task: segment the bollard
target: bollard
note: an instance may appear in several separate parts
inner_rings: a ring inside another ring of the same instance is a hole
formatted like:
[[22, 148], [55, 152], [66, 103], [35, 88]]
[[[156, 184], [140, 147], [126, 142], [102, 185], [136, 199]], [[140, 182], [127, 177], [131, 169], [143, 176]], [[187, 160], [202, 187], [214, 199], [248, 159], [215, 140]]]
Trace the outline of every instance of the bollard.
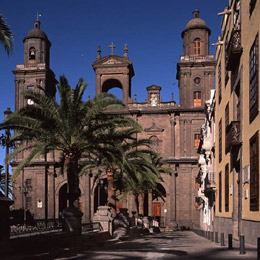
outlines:
[[257, 240], [257, 260], [260, 260], [260, 237], [258, 237]]
[[215, 232], [215, 243], [218, 243], [218, 232]]
[[211, 235], [211, 241], [214, 242], [214, 232], [212, 230]]
[[245, 237], [241, 235], [240, 238], [240, 254], [245, 254], [246, 253], [245, 250]]
[[233, 249], [232, 242], [232, 234], [228, 234], [228, 247], [229, 249]]
[[224, 246], [225, 245], [224, 240], [224, 233], [221, 233], [221, 246]]

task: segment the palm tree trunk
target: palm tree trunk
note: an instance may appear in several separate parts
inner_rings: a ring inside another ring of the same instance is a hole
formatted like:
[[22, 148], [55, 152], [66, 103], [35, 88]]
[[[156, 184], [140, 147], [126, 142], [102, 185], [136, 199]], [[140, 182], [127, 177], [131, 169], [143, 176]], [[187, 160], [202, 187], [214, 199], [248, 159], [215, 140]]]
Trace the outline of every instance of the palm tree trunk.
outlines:
[[69, 194], [68, 192], [69, 201], [69, 207], [74, 207], [79, 208], [79, 204], [80, 190], [79, 185], [78, 166], [78, 157], [75, 155], [71, 155], [66, 158], [67, 174], [68, 182]]
[[112, 218], [116, 216], [116, 204], [115, 195], [114, 178], [114, 173], [112, 169], [108, 168], [107, 171], [108, 190], [108, 195], [107, 204], [111, 209]]
[[139, 193], [138, 195], [134, 195], [135, 199], [136, 210], [137, 214], [137, 219], [139, 216]]
[[140, 200], [139, 207], [139, 211], [142, 216], [144, 216], [144, 194], [140, 194]]

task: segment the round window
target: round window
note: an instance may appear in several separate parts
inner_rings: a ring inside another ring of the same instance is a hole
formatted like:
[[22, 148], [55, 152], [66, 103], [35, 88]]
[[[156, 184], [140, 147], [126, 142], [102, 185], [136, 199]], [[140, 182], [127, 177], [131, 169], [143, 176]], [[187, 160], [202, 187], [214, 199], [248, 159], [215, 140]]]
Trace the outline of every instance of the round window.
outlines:
[[198, 77], [197, 77], [194, 79], [194, 83], [197, 85], [199, 85], [201, 81], [202, 80]]

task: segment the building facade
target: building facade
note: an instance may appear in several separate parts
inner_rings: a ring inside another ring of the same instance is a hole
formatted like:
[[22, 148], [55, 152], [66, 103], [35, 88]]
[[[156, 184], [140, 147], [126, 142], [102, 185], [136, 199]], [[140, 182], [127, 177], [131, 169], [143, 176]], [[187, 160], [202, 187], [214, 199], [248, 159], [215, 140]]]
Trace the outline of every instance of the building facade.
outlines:
[[210, 99], [206, 101], [205, 106], [206, 117], [201, 129], [201, 136], [200, 143], [198, 151], [199, 155], [199, 161], [198, 161], [200, 169], [198, 175], [196, 179], [196, 186], [198, 190], [197, 207], [200, 212], [200, 229], [207, 231], [214, 231], [215, 204], [216, 182], [215, 159], [215, 107], [216, 103], [215, 98], [215, 90], [211, 90], [211, 95]]
[[[134, 75], [133, 63], [129, 60], [127, 46], [125, 47], [123, 56], [115, 55], [112, 48], [112, 54], [102, 57], [99, 47], [96, 61], [92, 64], [96, 78], [96, 95], [116, 87], [122, 90], [124, 108], [113, 113], [131, 117], [141, 125], [144, 130], [137, 138], [149, 138], [152, 142], [153, 149], [161, 154], [166, 165], [172, 168], [173, 175], [163, 175], [163, 182], [158, 185], [165, 196], [165, 202], [152, 193], [144, 195], [144, 204], [143, 215], [152, 216], [160, 220], [161, 224], [168, 227], [180, 226], [193, 227], [199, 227], [199, 213], [195, 207], [195, 199], [196, 195], [195, 180], [199, 170], [197, 151], [200, 139], [200, 129], [205, 117], [204, 102], [210, 98], [210, 89], [214, 88], [215, 61], [213, 55], [209, 55], [209, 42], [210, 30], [206, 25], [205, 21], [199, 18], [199, 10], [194, 10], [192, 18], [187, 24], [182, 34], [184, 45], [183, 55], [177, 65], [177, 77], [179, 81], [180, 99], [180, 106], [172, 99], [167, 102], [162, 101], [160, 95], [161, 87], [154, 85], [147, 87], [147, 97], [145, 102], [137, 102], [136, 96], [132, 97], [131, 88], [131, 79]], [[34, 215], [35, 219], [49, 219], [58, 218], [59, 214], [67, 205], [67, 176], [57, 176], [57, 155], [53, 153], [39, 159], [32, 165], [24, 169], [16, 180], [15, 209], [27, 207]], [[17, 66], [14, 72], [16, 85], [16, 110], [26, 105], [30, 105], [31, 101], [24, 99], [21, 93], [26, 89], [36, 89], [37, 84], [47, 88], [51, 95], [55, 95], [55, 86], [56, 82], [54, 73], [49, 69], [49, 53], [50, 43], [46, 35], [40, 28], [40, 23], [36, 20], [35, 28], [30, 31], [24, 41], [24, 64]], [[85, 175], [80, 179], [81, 199], [81, 208], [84, 222], [91, 221], [98, 206], [106, 204], [107, 179], [105, 173], [101, 173], [101, 178], [96, 182], [94, 177], [98, 172], [93, 171], [93, 175]], [[133, 197], [130, 196], [117, 206], [128, 208], [130, 215], [132, 211], [136, 211]], [[23, 154], [13, 163], [13, 167], [27, 155]], [[29, 193], [23, 194], [23, 186], [29, 187]]]
[[221, 14], [223, 15], [222, 24], [222, 33], [217, 44], [216, 55], [217, 62], [216, 69], [216, 169], [217, 179], [215, 231], [233, 234], [234, 238], [244, 234], [246, 242], [255, 244], [259, 235], [260, 224], [259, 177], [259, 131], [260, 127], [259, 104], [259, 33], [260, 27], [259, 23], [260, 7], [259, 1], [252, 0], [248, 1], [234, 0], [230, 0], [229, 4]]

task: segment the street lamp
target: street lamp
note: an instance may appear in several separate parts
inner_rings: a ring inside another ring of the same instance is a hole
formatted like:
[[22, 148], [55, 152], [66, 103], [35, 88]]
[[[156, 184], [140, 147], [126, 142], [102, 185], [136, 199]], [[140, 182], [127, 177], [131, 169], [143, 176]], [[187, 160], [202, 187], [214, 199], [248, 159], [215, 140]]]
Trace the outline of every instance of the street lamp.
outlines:
[[19, 188], [21, 192], [24, 196], [24, 206], [23, 204], [24, 210], [24, 227], [26, 227], [26, 220], [27, 222], [26, 216], [26, 212], [27, 208], [26, 201], [27, 194], [31, 192], [32, 190], [32, 188], [31, 183], [30, 183], [26, 180], [23, 184], [23, 185], [24, 186], [20, 187]]
[[[7, 161], [8, 160], [6, 160], [5, 169], [6, 167], [5, 174], [5, 196], [8, 197], [9, 189], [9, 165]], [[11, 130], [7, 129], [5, 131], [6, 148], [6, 159], [9, 153], [10, 141], [10, 131]], [[8, 107], [7, 109], [4, 113], [5, 120], [7, 120], [9, 115], [13, 113], [12, 112]]]

